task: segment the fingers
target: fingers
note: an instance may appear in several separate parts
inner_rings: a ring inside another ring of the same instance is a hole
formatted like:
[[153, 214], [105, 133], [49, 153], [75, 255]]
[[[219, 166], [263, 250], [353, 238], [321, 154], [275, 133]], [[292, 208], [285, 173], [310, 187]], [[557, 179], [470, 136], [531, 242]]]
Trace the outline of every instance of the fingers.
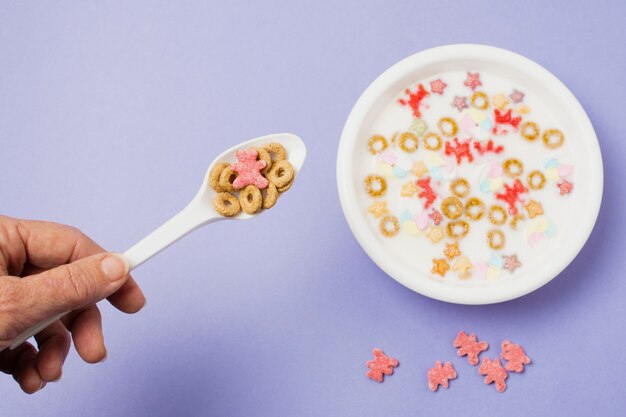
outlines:
[[[146, 299], [141, 289], [131, 275], [130, 275], [126, 282], [124, 283], [120, 289], [107, 298], [110, 303], [119, 310], [128, 314], [133, 314], [138, 312], [146, 305]], [[24, 276], [38, 274], [44, 272], [45, 268], [26, 266], [24, 270]]]
[[132, 277], [129, 277], [122, 287], [113, 294], [108, 297], [108, 301], [119, 310], [130, 315], [136, 313], [142, 309], [146, 303], [146, 299], [141, 289]]
[[36, 361], [36, 368], [42, 380], [46, 382], [53, 382], [59, 380], [62, 374], [62, 367], [69, 352], [70, 344], [69, 334], [64, 325], [59, 320], [35, 336], [39, 350]]
[[57, 321], [36, 336], [39, 348], [39, 352], [28, 342], [22, 344], [13, 350], [7, 349], [0, 352], [0, 371], [13, 375], [23, 391], [29, 394], [35, 393], [44, 387], [47, 382], [55, 381], [60, 378], [63, 364], [68, 353], [70, 344], [68, 333], [61, 322]]
[[103, 336], [101, 315], [99, 310], [94, 304], [76, 313], [72, 320], [70, 328], [75, 349], [84, 361], [88, 363], [97, 363], [103, 361], [106, 357], [107, 353]]
[[[19, 231], [27, 251], [28, 263], [23, 265], [22, 275], [28, 275], [40, 273], [46, 270], [93, 255], [105, 252], [103, 248], [77, 229], [69, 226], [49, 222], [22, 220], [11, 220], [19, 225]], [[138, 312], [145, 304], [145, 297], [139, 286], [131, 277], [118, 291], [108, 298], [109, 302], [121, 311], [132, 314]]]
[[16, 226], [24, 246], [28, 263], [33, 266], [45, 269], [49, 269], [72, 262], [81, 258], [103, 252], [105, 251], [92, 240], [75, 227], [50, 222], [26, 220], [15, 220]]
[[77, 310], [97, 302], [111, 295], [121, 287], [128, 277], [129, 265], [123, 257], [113, 254], [98, 254], [74, 262], [70, 264], [60, 266], [24, 279], [12, 281], [13, 285], [19, 286], [15, 291], [21, 296], [13, 298], [15, 305], [12, 309], [28, 318], [31, 325], [46, 318], [65, 311]]
[[36, 368], [36, 362], [37, 350], [29, 343], [24, 343], [13, 350], [5, 350], [0, 353], [0, 370], [5, 373], [11, 374], [18, 383], [23, 391], [29, 394], [35, 393], [43, 387], [45, 383], [41, 378]]

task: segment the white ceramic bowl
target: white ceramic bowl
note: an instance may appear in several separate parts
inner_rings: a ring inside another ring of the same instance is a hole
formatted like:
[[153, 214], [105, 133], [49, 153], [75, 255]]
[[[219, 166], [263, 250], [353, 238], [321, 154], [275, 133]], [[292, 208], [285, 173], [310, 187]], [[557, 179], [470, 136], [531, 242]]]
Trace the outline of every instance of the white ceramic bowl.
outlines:
[[[354, 106], [345, 125], [338, 150], [337, 171], [338, 190], [343, 211], [353, 233], [364, 250], [377, 265], [390, 276], [410, 289], [429, 297], [449, 302], [465, 304], [484, 304], [500, 302], [520, 297], [544, 285], [556, 276], [574, 259], [589, 237], [599, 212], [603, 188], [603, 175], [602, 160], [596, 134], [583, 108], [566, 86], [551, 73], [536, 63], [518, 54], [492, 46], [459, 44], [433, 48], [413, 55], [390, 67], [369, 86]], [[559, 239], [556, 250], [543, 262], [532, 262], [514, 279], [479, 281], [465, 285], [449, 280], [435, 280], [398, 258], [388, 248], [367, 219], [367, 211], [362, 202], [363, 174], [356, 168], [366, 149], [372, 124], [377, 114], [406, 87], [442, 72], [460, 70], [484, 71], [510, 80], [530, 91], [550, 108], [559, 124], [568, 127], [566, 134], [576, 167], [575, 191], [571, 206], [577, 220], [553, 239]]]

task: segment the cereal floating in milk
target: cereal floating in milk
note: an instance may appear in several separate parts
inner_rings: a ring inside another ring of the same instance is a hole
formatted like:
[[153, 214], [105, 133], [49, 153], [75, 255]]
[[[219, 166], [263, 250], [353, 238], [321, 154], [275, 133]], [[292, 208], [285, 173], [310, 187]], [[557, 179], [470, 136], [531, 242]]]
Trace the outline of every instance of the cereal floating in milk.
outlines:
[[541, 249], [557, 231], [561, 215], [568, 210], [568, 195], [574, 192], [574, 167], [565, 134], [543, 102], [522, 87], [487, 72], [459, 71], [439, 74], [429, 79], [418, 80], [400, 92], [374, 120], [364, 141], [371, 162], [363, 172], [365, 196], [373, 224], [396, 252], [431, 276], [440, 279], [498, 279], [523, 270], [533, 256], [541, 257]]

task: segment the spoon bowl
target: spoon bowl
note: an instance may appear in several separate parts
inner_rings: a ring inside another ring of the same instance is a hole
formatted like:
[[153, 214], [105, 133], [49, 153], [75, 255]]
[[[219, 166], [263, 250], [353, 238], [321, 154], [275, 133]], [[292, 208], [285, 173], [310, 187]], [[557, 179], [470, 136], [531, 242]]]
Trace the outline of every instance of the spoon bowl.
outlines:
[[289, 161], [292, 165], [296, 175], [300, 170], [306, 157], [306, 148], [302, 140], [297, 136], [293, 134], [271, 134], [246, 141], [227, 150], [221, 154], [212, 162], [207, 170], [202, 184], [198, 192], [190, 204], [194, 203], [197, 199], [203, 208], [207, 208], [207, 214], [211, 216], [212, 221], [229, 219], [240, 220], [247, 220], [260, 214], [266, 210], [262, 210], [254, 214], [248, 214], [242, 211], [235, 216], [231, 217], [225, 217], [218, 214], [212, 207], [212, 200], [217, 193], [208, 185], [210, 172], [217, 163], [226, 162], [232, 163], [236, 162], [235, 152], [242, 149], [248, 149], [254, 147], [261, 147], [268, 143], [275, 142], [279, 143], [286, 149]]

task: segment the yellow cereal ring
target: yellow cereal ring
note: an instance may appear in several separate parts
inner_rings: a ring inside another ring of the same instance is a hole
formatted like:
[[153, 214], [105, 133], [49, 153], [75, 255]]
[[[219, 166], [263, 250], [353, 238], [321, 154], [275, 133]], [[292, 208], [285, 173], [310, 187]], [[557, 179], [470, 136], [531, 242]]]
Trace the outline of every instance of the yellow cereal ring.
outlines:
[[295, 173], [292, 165], [286, 160], [281, 160], [273, 163], [272, 167], [268, 172], [266, 178], [271, 182], [275, 184], [280, 192], [280, 188], [287, 186], [291, 182], [293, 181]]
[[262, 174], [266, 174], [268, 172], [272, 165], [272, 161], [271, 156], [269, 152], [263, 148], [255, 147], [257, 148], [253, 148], [258, 152], [257, 160], [262, 160], [266, 162], [266, 166], [261, 171]]
[[224, 192], [224, 190], [219, 184], [220, 174], [225, 168], [230, 167], [230, 163], [223, 162], [221, 163], [217, 163], [211, 170], [209, 176], [209, 185], [217, 192]]
[[460, 217], [463, 213], [464, 209], [463, 205], [460, 199], [454, 196], [449, 196], [442, 200], [441, 206], [441, 210], [448, 218], [452, 219], [456, 219]]
[[444, 117], [439, 120], [438, 125], [440, 131], [443, 136], [447, 137], [451, 137], [455, 135], [458, 131], [458, 126], [454, 119], [448, 117]]
[[507, 213], [505, 209], [501, 206], [497, 205], [492, 205], [489, 209], [488, 216], [491, 223], [495, 225], [501, 225], [505, 223], [507, 219]]
[[560, 130], [556, 129], [547, 129], [543, 134], [543, 139], [544, 145], [550, 149], [555, 149], [561, 146], [565, 139], [564, 134]]
[[470, 190], [470, 184], [466, 179], [462, 178], [457, 178], [451, 182], [449, 188], [451, 193], [456, 196], [460, 198], [465, 198], [469, 194]]
[[272, 162], [275, 162], [287, 159], [287, 153], [285, 148], [279, 143], [273, 143], [265, 144], [263, 147], [270, 155]]
[[528, 141], [533, 141], [537, 139], [540, 135], [540, 131], [538, 125], [534, 122], [530, 121], [526, 121], [521, 125], [520, 130], [520, 135]]
[[242, 209], [245, 213], [250, 214], [255, 214], [261, 209], [263, 200], [261, 192], [256, 186], [252, 185], [248, 185], [240, 191], [239, 196], [239, 201]]
[[404, 151], [408, 153], [413, 153], [418, 149], [419, 143], [419, 139], [414, 133], [410, 132], [405, 132], [400, 135], [398, 140], [400, 148]]
[[373, 135], [368, 142], [368, 148], [371, 154], [377, 154], [382, 152], [388, 147], [388, 143], [385, 137], [381, 135]]
[[365, 187], [366, 191], [370, 196], [375, 197], [379, 197], [385, 194], [387, 186], [386, 180], [382, 177], [378, 175], [370, 175], [365, 178]]
[[233, 195], [227, 192], [222, 192], [215, 195], [213, 199], [213, 206], [218, 213], [223, 216], [227, 217], [231, 217], [237, 215], [241, 209], [240, 204], [237, 198]]
[[536, 190], [540, 190], [544, 187], [546, 182], [546, 177], [541, 171], [535, 170], [531, 172], [530, 172], [527, 178], [527, 183], [530, 189]]
[[501, 250], [505, 245], [505, 237], [504, 233], [500, 230], [496, 229], [492, 229], [487, 232], [487, 240], [489, 247], [495, 250]]
[[286, 185], [277, 189], [280, 194], [281, 192], [281, 194], [289, 190], [293, 184], [295, 180], [295, 175], [290, 182]]
[[232, 170], [230, 164], [222, 170], [219, 177], [219, 186], [225, 191], [230, 192], [235, 191], [233, 184], [234, 180], [237, 178], [238, 174]]
[[397, 217], [390, 215], [386, 215], [382, 217], [379, 223], [379, 227], [382, 234], [387, 237], [392, 237], [398, 234], [400, 229], [400, 225]]
[[513, 159], [508, 159], [503, 162], [503, 169], [505, 174], [510, 177], [516, 177], [521, 175], [524, 171], [522, 162], [518, 159], [512, 158]]
[[[460, 219], [459, 221], [452, 221], [448, 223], [446, 228], [448, 237], [452, 239], [459, 239], [465, 237], [469, 233], [470, 227], [469, 223]], [[460, 229], [460, 232], [457, 230]]]
[[481, 219], [484, 214], [485, 210], [485, 205], [480, 199], [476, 197], [471, 197], [473, 198], [468, 199], [465, 205], [465, 214], [469, 219], [473, 221], [477, 221]]
[[275, 204], [278, 198], [279, 194], [277, 187], [272, 183], [270, 182], [265, 190], [262, 191], [263, 200], [262, 203], [262, 208], [267, 209], [272, 208]]
[[483, 92], [478, 91], [473, 94], [471, 98], [471, 104], [475, 107], [482, 110], [486, 110], [488, 107], [489, 103], [487, 95]]
[[[440, 136], [436, 134], [431, 132], [432, 133], [427, 133], [423, 138], [424, 147], [428, 150], [432, 151], [436, 151], [442, 148], [442, 140]], [[431, 140], [431, 139], [432, 139], [436, 140], [435, 141], [434, 145]]]

